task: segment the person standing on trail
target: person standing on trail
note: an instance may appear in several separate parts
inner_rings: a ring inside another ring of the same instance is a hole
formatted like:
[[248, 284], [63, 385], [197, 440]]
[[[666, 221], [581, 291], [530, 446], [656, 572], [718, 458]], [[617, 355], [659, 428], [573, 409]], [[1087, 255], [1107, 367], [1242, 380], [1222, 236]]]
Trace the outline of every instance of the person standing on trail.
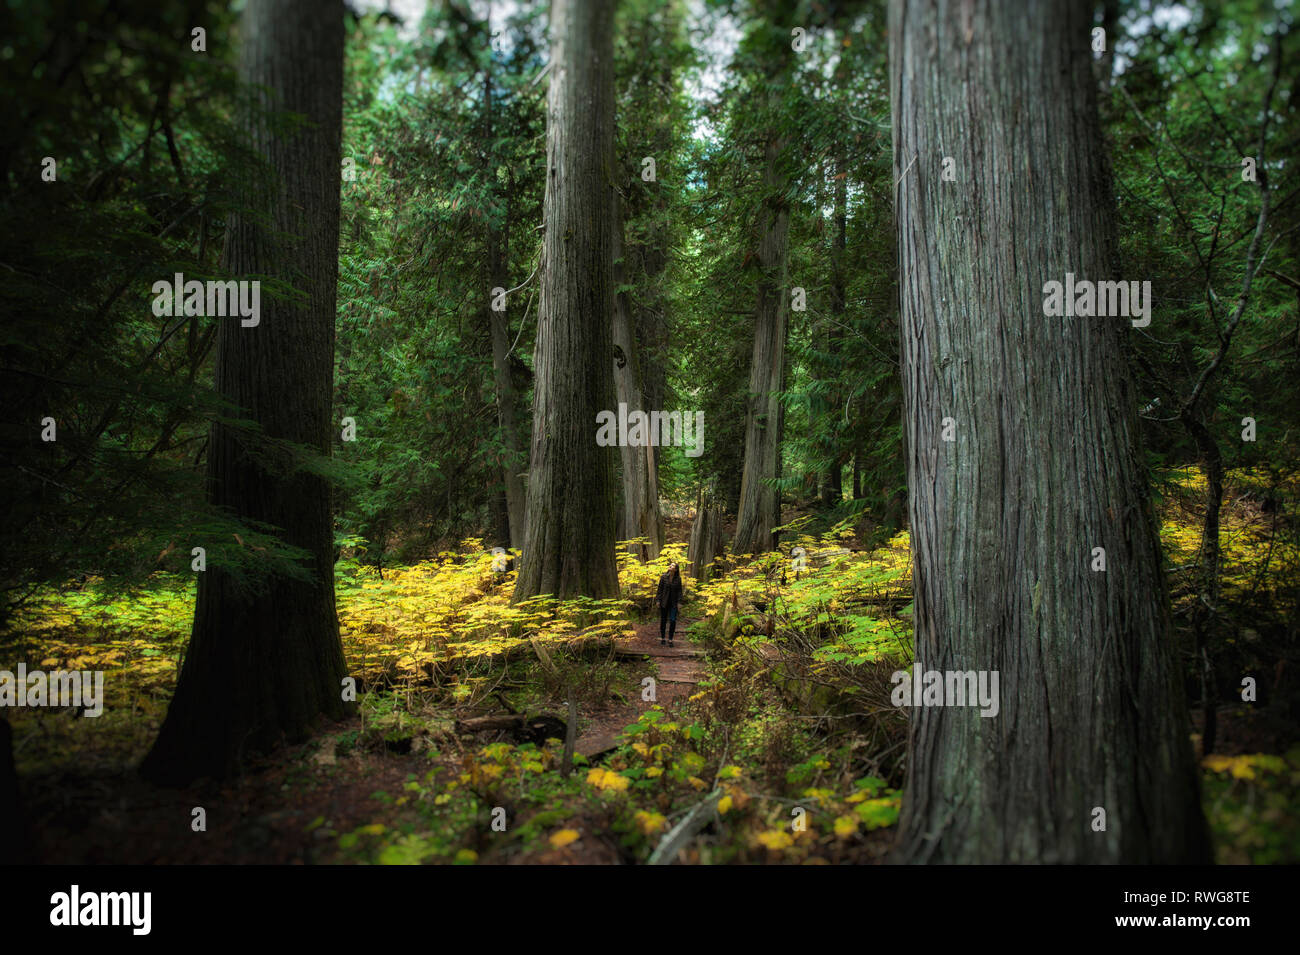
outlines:
[[[678, 610], [683, 591], [683, 587], [678, 563], [672, 563], [664, 575], [659, 578], [656, 599], [660, 612], [660, 643], [673, 646]], [[665, 642], [665, 627], [667, 627], [667, 639]]]

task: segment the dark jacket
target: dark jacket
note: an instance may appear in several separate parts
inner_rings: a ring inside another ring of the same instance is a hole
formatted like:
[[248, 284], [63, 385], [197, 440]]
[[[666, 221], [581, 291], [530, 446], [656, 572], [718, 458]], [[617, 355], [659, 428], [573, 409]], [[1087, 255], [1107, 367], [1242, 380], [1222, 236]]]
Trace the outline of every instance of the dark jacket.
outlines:
[[674, 579], [669, 571], [659, 578], [656, 599], [657, 606], [662, 609], [672, 609], [678, 607], [683, 593], [683, 587], [680, 577]]

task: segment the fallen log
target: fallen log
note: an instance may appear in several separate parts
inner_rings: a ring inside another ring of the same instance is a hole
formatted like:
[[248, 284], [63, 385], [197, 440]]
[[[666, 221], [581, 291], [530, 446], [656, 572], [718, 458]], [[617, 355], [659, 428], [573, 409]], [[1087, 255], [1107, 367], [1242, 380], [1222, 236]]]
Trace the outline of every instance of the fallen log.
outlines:
[[638, 658], [648, 657], [669, 659], [702, 657], [706, 655], [704, 651], [693, 649], [682, 648], [634, 647], [628, 647], [615, 645], [613, 652], [616, 657], [625, 658]]
[[576, 741], [574, 752], [590, 760], [609, 752], [618, 747], [620, 741], [617, 733], [611, 732], [590, 735]]
[[502, 714], [459, 719], [454, 723], [457, 734], [469, 735], [491, 731], [502, 731], [510, 733], [518, 739], [530, 741], [540, 746], [549, 738], [565, 739], [567, 732], [567, 725], [565, 721], [549, 715]]
[[493, 730], [516, 730], [522, 727], [526, 718], [525, 714], [504, 714], [468, 718], [456, 721], [456, 729], [458, 733], [474, 733]]
[[690, 810], [684, 819], [671, 829], [660, 842], [648, 860], [648, 865], [665, 865], [674, 863], [680, 850], [686, 847], [694, 836], [706, 826], [716, 814], [717, 805], [723, 794], [721, 788], [717, 788]]

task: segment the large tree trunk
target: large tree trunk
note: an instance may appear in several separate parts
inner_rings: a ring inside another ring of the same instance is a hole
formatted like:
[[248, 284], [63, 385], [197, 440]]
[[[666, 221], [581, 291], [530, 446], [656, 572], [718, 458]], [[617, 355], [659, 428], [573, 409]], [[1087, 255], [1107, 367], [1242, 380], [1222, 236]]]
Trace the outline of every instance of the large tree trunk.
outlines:
[[1095, 64], [1101, 96], [1100, 104], [1103, 111], [1107, 107], [1111, 89], [1114, 66], [1114, 45], [1119, 38], [1118, 29], [1120, 10], [1120, 0], [1102, 0], [1102, 28], [1105, 32], [1105, 49], [1099, 56]]
[[696, 580], [702, 583], [707, 581], [711, 575], [713, 562], [722, 550], [722, 514], [720, 509], [713, 505], [711, 498], [700, 494], [697, 504], [697, 515], [692, 525], [688, 547], [689, 573]]
[[766, 192], [760, 214], [758, 259], [760, 272], [754, 343], [747, 399], [745, 453], [733, 550], [738, 554], [751, 554], [776, 548], [774, 528], [780, 525], [780, 494], [769, 482], [780, 476], [780, 449], [784, 411], [778, 396], [784, 380], [787, 321], [787, 282], [789, 207], [784, 194], [788, 181], [781, 168], [784, 140], [773, 130], [767, 139], [764, 187]]
[[[664, 528], [659, 505], [655, 446], [638, 447], [625, 442], [620, 448], [622, 471], [622, 507], [618, 530], [619, 539], [644, 538], [645, 543], [629, 545], [629, 550], [643, 560], [654, 560], [664, 545]], [[628, 414], [637, 411], [665, 410], [647, 403], [643, 385], [641, 352], [627, 294], [616, 291], [613, 316], [614, 374], [618, 402], [627, 406]], [[621, 203], [616, 191], [613, 198], [614, 277], [616, 288], [625, 284], [626, 270], [623, 264], [623, 225]]]
[[[262, 107], [304, 115], [307, 121], [290, 132], [274, 130], [266, 114], [249, 116], [248, 140], [267, 162], [273, 178], [270, 190], [251, 200], [270, 212], [269, 228], [251, 217], [240, 217], [231, 225], [226, 252], [227, 267], [237, 276], [269, 276], [291, 285], [301, 298], [276, 297], [263, 288], [259, 325], [244, 328], [238, 319], [221, 318], [215, 374], [218, 391], [275, 442], [291, 442], [323, 455], [330, 454], [338, 242], [342, 69], [344, 30], [342, 3], [316, 0], [250, 0], [242, 20], [241, 77], [263, 93]], [[346, 672], [334, 601], [330, 484], [271, 449], [251, 454], [248, 438], [220, 424], [213, 427], [206, 461], [210, 500], [246, 521], [273, 525], [284, 542], [308, 552], [309, 583], [267, 572], [251, 586], [241, 586], [216, 560], [199, 576], [194, 626], [179, 681], [165, 723], [141, 770], [159, 781], [184, 782], [201, 775], [224, 775], [236, 771], [247, 754], [308, 736], [321, 716], [345, 716], [341, 682]]]
[[[1071, 273], [1094, 281], [1114, 277], [1113, 203], [1099, 129], [1089, 46], [1089, 6], [1075, 1], [891, 0], [889, 25], [902, 315], [902, 354], [915, 595], [915, 650], [920, 670], [998, 671], [1001, 711], [988, 719], [970, 706], [920, 706], [914, 710], [900, 838], [901, 857], [911, 861], [973, 862], [1152, 863], [1208, 861], [1186, 706], [1173, 647], [1157, 538], [1140, 455], [1135, 407], [1121, 352], [1126, 318], [1044, 317], [1042, 285]], [[939, 179], [944, 156], [955, 158], [957, 182]], [[1091, 570], [1094, 547], [1105, 547], [1106, 572]], [[946, 417], [955, 423], [955, 440], [941, 439]]]
[[515, 593], [516, 600], [541, 594], [611, 596], [619, 593], [615, 549], [615, 482], [613, 449], [596, 444], [597, 413], [615, 409], [610, 319], [613, 309], [612, 165], [613, 159], [613, 5], [602, 0], [554, 0], [551, 12], [551, 61], [548, 99], [547, 176], [544, 204], [545, 240], [535, 364], [536, 381], [525, 543]]

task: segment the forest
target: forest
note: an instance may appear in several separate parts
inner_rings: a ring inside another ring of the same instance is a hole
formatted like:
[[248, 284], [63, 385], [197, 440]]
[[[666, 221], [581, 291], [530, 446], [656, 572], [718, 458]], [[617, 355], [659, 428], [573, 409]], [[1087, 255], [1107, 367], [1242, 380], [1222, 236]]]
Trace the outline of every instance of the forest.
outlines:
[[12, 864], [776, 864], [1279, 865], [1300, 863], [1300, 78], [1296, 5], [1287, 0], [12, 0], [1, 8], [0, 485], [0, 862]]

